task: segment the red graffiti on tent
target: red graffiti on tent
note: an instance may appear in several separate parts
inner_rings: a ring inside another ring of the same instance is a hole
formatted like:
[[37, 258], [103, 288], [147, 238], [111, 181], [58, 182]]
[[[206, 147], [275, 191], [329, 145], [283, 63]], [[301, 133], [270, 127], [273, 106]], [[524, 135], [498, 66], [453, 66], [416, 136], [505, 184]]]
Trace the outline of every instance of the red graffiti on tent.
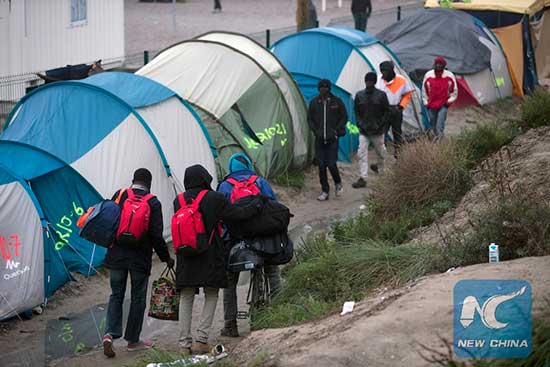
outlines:
[[12, 259], [12, 249], [13, 251], [13, 256], [18, 257], [20, 252], [20, 248], [21, 244], [19, 240], [19, 237], [16, 233], [7, 237], [0, 235], [0, 251], [2, 256], [5, 261], [8, 261]]

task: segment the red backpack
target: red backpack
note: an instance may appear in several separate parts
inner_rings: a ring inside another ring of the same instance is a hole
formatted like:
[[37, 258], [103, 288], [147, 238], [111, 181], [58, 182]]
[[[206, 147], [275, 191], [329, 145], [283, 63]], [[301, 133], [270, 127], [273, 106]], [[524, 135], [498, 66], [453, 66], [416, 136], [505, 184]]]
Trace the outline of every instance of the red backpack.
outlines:
[[171, 222], [172, 237], [174, 249], [176, 253], [180, 253], [184, 256], [193, 256], [201, 254], [208, 250], [213, 238], [214, 232], [213, 230], [209, 238], [207, 238], [206, 231], [202, 215], [199, 209], [199, 204], [209, 190], [201, 190], [191, 204], [187, 204], [183, 193], [178, 195], [178, 199], [180, 206], [179, 210], [173, 216]]
[[255, 182], [259, 176], [251, 175], [247, 180], [239, 181], [230, 177], [226, 180], [234, 186], [231, 192], [230, 199], [231, 203], [233, 203], [237, 200], [244, 197], [253, 195], [257, 195], [261, 193], [260, 189], [258, 187]]
[[[118, 244], [127, 245], [136, 245], [140, 243], [143, 236], [147, 233], [149, 226], [150, 214], [151, 210], [148, 201], [155, 196], [150, 193], [142, 196], [140, 195], [135, 195], [131, 188], [125, 190], [128, 196], [122, 205], [120, 217], [120, 221], [116, 236]], [[122, 196], [123, 191], [122, 189], [118, 197]]]

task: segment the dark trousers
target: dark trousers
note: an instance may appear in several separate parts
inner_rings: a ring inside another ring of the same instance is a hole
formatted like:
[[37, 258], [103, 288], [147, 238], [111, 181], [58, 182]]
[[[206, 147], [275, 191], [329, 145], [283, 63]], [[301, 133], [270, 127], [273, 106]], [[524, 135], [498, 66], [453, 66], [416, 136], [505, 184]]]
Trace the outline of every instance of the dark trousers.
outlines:
[[[232, 323], [236, 322], [238, 310], [237, 291], [237, 286], [240, 273], [233, 273], [227, 272], [228, 283], [227, 288], [223, 289], [224, 320], [226, 327], [231, 327]], [[275, 265], [264, 265], [264, 272], [268, 282], [271, 296], [281, 288], [281, 279], [279, 266]]]
[[319, 165], [319, 175], [321, 187], [323, 192], [329, 193], [330, 188], [327, 175], [327, 168], [328, 168], [336, 185], [341, 183], [341, 178], [337, 167], [338, 149], [338, 139], [326, 143], [322, 140], [316, 140], [316, 154]]
[[396, 106], [390, 106], [389, 119], [389, 125], [388, 130], [390, 126], [391, 127], [394, 145], [394, 156], [397, 157], [399, 149], [403, 141], [402, 136], [403, 113], [401, 109]]
[[368, 17], [366, 12], [359, 12], [357, 13], [353, 13], [353, 16], [355, 25], [355, 29], [358, 30], [365, 32], [366, 30]]
[[221, 4], [221, 0], [214, 0], [214, 9], [222, 9]]
[[107, 318], [105, 334], [109, 334], [115, 339], [122, 337], [122, 326], [123, 304], [124, 301], [128, 274], [130, 274], [131, 286], [131, 304], [125, 331], [124, 339], [131, 343], [137, 343], [140, 339], [146, 306], [146, 302], [147, 288], [149, 275], [145, 273], [133, 270], [123, 269], [125, 270], [110, 269], [110, 284], [112, 291], [109, 301], [107, 312]]

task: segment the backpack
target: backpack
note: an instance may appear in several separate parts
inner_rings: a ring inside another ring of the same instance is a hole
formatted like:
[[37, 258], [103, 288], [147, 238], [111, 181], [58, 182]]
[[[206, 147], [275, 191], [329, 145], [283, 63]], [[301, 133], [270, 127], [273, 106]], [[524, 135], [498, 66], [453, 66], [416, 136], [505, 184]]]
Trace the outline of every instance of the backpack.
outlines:
[[116, 236], [118, 244], [133, 246], [140, 244], [142, 239], [146, 235], [148, 230], [151, 210], [148, 201], [155, 196], [150, 193], [142, 196], [140, 195], [135, 195], [131, 188], [126, 190], [127, 198], [123, 203], [121, 208], [120, 221]]
[[[243, 221], [236, 222], [226, 221], [233, 236], [241, 239], [262, 236], [268, 236], [277, 234], [281, 232], [286, 232], [289, 226], [290, 220], [293, 215], [287, 207], [278, 201], [266, 197], [262, 197], [262, 208], [258, 214]], [[248, 196], [238, 200], [233, 204], [242, 207], [246, 207], [255, 204], [256, 197]]]
[[121, 209], [117, 201], [108, 200], [104, 200], [99, 203], [89, 208], [77, 221], [77, 226], [81, 228], [79, 236], [91, 242], [103, 247], [109, 248], [114, 242], [119, 224]]
[[227, 270], [232, 273], [238, 273], [242, 271], [247, 271], [256, 269], [261, 268], [264, 264], [264, 260], [261, 255], [252, 250], [245, 241], [240, 241], [231, 248], [227, 264]]
[[274, 235], [253, 238], [245, 240], [249, 249], [253, 251], [263, 258], [265, 265], [282, 265], [288, 263], [293, 258], [294, 250], [294, 245], [287, 232], [283, 231]]
[[207, 251], [212, 241], [215, 230], [213, 230], [208, 239], [202, 215], [199, 209], [199, 204], [209, 190], [202, 190], [192, 202], [189, 206], [185, 200], [183, 193], [178, 195], [178, 199], [180, 207], [173, 216], [171, 221], [172, 239], [175, 252], [184, 256], [195, 256], [203, 253]]
[[229, 177], [226, 181], [233, 185], [233, 188], [231, 192], [230, 199], [231, 203], [233, 203], [239, 199], [248, 196], [252, 196], [260, 194], [261, 192], [257, 185], [255, 183], [258, 178], [259, 177], [255, 175], [251, 175], [247, 180], [240, 181]]

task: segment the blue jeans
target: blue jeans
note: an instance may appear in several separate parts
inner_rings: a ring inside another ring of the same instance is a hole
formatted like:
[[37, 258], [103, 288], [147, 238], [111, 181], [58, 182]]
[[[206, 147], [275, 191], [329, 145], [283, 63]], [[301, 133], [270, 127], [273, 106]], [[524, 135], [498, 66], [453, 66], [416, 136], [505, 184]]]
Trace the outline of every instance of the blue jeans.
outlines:
[[366, 32], [367, 23], [368, 17], [366, 12], [362, 12], [358, 13], [353, 13], [353, 16], [355, 25], [355, 29], [361, 31]]
[[428, 109], [428, 114], [430, 121], [431, 127], [434, 134], [438, 139], [442, 138], [444, 135], [445, 124], [448, 108], [449, 107], [443, 106], [438, 110]]
[[124, 339], [130, 343], [137, 343], [140, 339], [146, 306], [146, 301], [147, 289], [149, 274], [133, 270], [123, 269], [125, 270], [110, 269], [110, 284], [112, 291], [109, 301], [107, 312], [107, 318], [105, 334], [109, 334], [115, 339], [122, 337], [122, 326], [123, 304], [124, 301], [128, 274], [130, 274], [131, 284], [131, 303], [125, 330]]

